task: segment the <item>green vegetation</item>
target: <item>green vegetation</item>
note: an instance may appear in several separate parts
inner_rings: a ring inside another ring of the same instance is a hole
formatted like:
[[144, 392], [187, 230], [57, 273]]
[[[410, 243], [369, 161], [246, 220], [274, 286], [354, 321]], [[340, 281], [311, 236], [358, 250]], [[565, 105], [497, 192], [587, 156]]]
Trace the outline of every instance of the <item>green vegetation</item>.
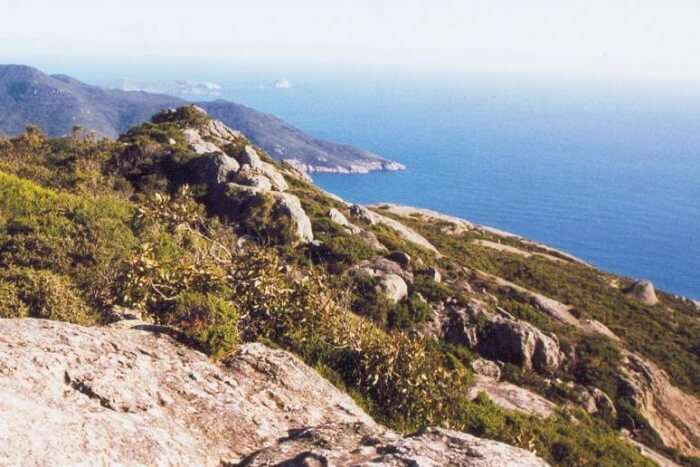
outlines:
[[12, 317], [22, 317], [23, 312], [32, 317], [72, 322], [78, 324], [87, 325], [96, 323], [96, 317], [68, 278], [49, 271], [20, 268], [11, 268], [1, 274], [5, 284], [4, 291], [13, 293], [14, 297], [10, 297], [9, 311], [8, 315]]
[[[700, 333], [700, 313], [687, 303], [660, 292], [662, 303], [655, 306], [647, 306], [625, 297], [621, 290], [627, 283], [622, 280], [620, 289], [611, 285], [612, 277], [589, 267], [571, 261], [559, 262], [536, 256], [527, 258], [501, 252], [474, 244], [472, 240], [480, 238], [503, 242], [524, 250], [533, 250], [533, 246], [513, 238], [491, 238], [488, 233], [470, 232], [456, 236], [444, 234], [437, 225], [409, 219], [407, 223], [427, 238], [452, 260], [472, 270], [481, 270], [500, 277], [574, 307], [573, 312], [581, 318], [594, 318], [607, 326], [627, 345], [655, 362], [669, 373], [674, 383], [694, 394], [700, 394], [700, 360], [698, 356], [697, 337]], [[531, 312], [527, 318], [520, 309], [515, 310], [520, 317], [546, 329], [545, 324]], [[556, 334], [562, 334], [576, 342], [576, 337], [569, 331], [558, 329]], [[490, 291], [506, 299], [513, 298], [499, 293], [496, 289]]]
[[186, 334], [202, 344], [203, 350], [216, 358], [227, 354], [234, 350], [238, 342], [238, 313], [235, 307], [229, 302], [211, 293], [207, 294], [192, 292], [184, 292], [177, 297], [174, 307], [166, 318], [167, 322], [182, 329]]
[[29, 308], [22, 300], [19, 294], [19, 290], [13, 282], [0, 281], [0, 318], [23, 318], [29, 316]]
[[622, 357], [618, 348], [612, 340], [603, 336], [597, 335], [583, 337], [576, 347], [577, 354], [576, 365], [574, 372], [577, 382], [584, 385], [594, 385], [605, 392], [613, 398], [617, 395], [618, 373], [617, 369]]
[[181, 128], [192, 127], [197, 128], [207, 123], [210, 119], [206, 114], [193, 105], [179, 107], [173, 111], [166, 110], [160, 112], [152, 117], [152, 122], [157, 125], [166, 123], [170, 123], [176, 125]]

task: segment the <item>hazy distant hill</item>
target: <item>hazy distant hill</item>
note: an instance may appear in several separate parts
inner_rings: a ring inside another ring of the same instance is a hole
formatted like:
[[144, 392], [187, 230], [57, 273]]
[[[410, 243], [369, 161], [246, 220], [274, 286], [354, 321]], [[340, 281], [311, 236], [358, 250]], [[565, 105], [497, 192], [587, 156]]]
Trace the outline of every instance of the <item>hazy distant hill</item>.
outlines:
[[[51, 136], [68, 134], [75, 125], [94, 130], [104, 136], [115, 137], [134, 125], [147, 120], [154, 114], [164, 108], [181, 105], [186, 101], [172, 96], [135, 91], [125, 91], [102, 88], [86, 84], [65, 75], [48, 75], [34, 68], [20, 65], [0, 65], [0, 134], [11, 135], [21, 133], [27, 124], [36, 124]], [[365, 172], [373, 170], [398, 170], [403, 166], [360, 149], [314, 138], [274, 116], [256, 111], [248, 107], [223, 100], [197, 103], [206, 109], [212, 116], [245, 133], [253, 142], [278, 159], [287, 159], [307, 171], [352, 172]]]

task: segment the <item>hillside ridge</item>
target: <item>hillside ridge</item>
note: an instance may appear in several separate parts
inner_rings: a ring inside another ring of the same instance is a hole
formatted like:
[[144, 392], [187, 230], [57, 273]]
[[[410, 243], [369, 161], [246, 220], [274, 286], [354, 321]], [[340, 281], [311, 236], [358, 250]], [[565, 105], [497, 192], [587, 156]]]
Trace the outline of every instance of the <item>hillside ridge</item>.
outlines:
[[[23, 132], [27, 124], [35, 124], [51, 136], [66, 136], [77, 125], [107, 137], [116, 137], [135, 125], [146, 121], [160, 109], [183, 106], [188, 102], [180, 98], [159, 94], [103, 88], [87, 84], [66, 75], [48, 75], [35, 68], [23, 65], [0, 65], [0, 134], [15, 135]], [[195, 103], [226, 124], [244, 131], [250, 139], [277, 160], [287, 160], [297, 168], [309, 173], [317, 172], [364, 173], [379, 170], [404, 170], [404, 165], [383, 158], [376, 154], [344, 144], [339, 144], [311, 136], [270, 114], [259, 112], [247, 106], [223, 100]]]

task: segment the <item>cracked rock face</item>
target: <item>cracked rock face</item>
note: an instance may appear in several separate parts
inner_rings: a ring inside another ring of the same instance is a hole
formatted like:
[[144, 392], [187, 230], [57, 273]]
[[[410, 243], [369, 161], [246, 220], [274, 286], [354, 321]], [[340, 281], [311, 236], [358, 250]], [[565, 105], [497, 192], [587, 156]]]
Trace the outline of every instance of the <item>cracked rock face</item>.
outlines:
[[700, 456], [700, 399], [683, 391], [671, 383], [667, 373], [661, 369], [657, 365], [638, 354], [626, 351], [622, 366], [622, 379], [630, 392], [638, 410], [644, 415], [666, 445], [672, 447], [689, 456]]
[[175, 330], [131, 320], [100, 328], [87, 328], [60, 322], [29, 319], [0, 319], [0, 464], [23, 466], [109, 465], [198, 466], [243, 465], [344, 465], [364, 463], [380, 466], [429, 465], [509, 465], [540, 466], [546, 464], [525, 450], [455, 432], [433, 429], [405, 438], [378, 425], [349, 398], [291, 354], [256, 344], [248, 344], [219, 364], [212, 363], [206, 356], [178, 342]]
[[117, 465], [169, 465], [196, 466], [219, 465], [222, 460], [235, 461], [295, 429], [331, 421], [356, 422], [375, 428], [375, 423], [348, 398], [289, 353], [269, 349], [259, 344], [247, 344], [222, 365], [212, 364], [205, 355], [185, 347], [166, 335], [146, 330], [159, 328], [141, 325], [145, 329], [86, 328], [59, 322], [26, 319], [0, 321], [0, 465]]
[[278, 441], [275, 445], [251, 455], [243, 464], [251, 467], [274, 466], [349, 466], [366, 465], [392, 467], [423, 466], [428, 467], [448, 466], [479, 467], [504, 466], [547, 466], [545, 462], [527, 451], [510, 447], [495, 441], [488, 441], [450, 430], [434, 428], [403, 438], [393, 433], [379, 433], [357, 424], [344, 424], [332, 423], [291, 433], [289, 437]]
[[493, 316], [486, 335], [479, 343], [483, 352], [498, 359], [513, 362], [527, 369], [535, 369], [542, 372], [549, 373], [555, 371], [561, 364], [562, 356], [557, 338], [546, 334], [529, 323], [500, 316]]

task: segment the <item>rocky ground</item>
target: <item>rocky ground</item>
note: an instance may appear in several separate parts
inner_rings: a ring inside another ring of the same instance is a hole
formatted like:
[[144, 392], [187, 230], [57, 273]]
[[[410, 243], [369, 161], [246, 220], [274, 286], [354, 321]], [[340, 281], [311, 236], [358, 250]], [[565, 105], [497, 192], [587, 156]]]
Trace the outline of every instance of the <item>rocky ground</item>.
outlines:
[[545, 462], [525, 450], [449, 430], [429, 429], [404, 437], [376, 423], [349, 398], [289, 353], [257, 344], [246, 344], [219, 364], [212, 363], [205, 355], [178, 342], [178, 331], [137, 321], [122, 321], [104, 328], [87, 328], [60, 322], [30, 319], [1, 319], [0, 326], [0, 464], [4, 466], [135, 465], [225, 466], [319, 465], [432, 466], [545, 466]]

